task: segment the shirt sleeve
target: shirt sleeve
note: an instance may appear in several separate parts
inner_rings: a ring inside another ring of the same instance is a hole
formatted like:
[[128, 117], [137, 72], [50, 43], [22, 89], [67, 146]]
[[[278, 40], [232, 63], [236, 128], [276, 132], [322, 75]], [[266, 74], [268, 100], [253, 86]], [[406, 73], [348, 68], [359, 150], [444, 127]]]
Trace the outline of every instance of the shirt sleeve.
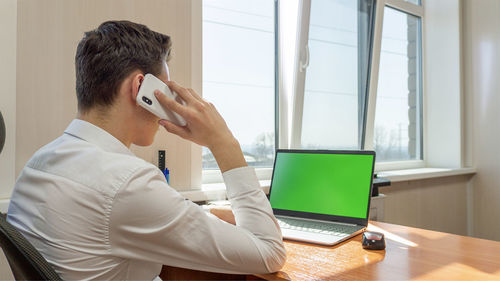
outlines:
[[159, 170], [153, 167], [138, 170], [128, 179], [112, 200], [109, 221], [109, 240], [111, 254], [119, 257], [146, 261], [173, 266], [206, 271], [239, 274], [266, 273], [277, 271], [283, 266], [286, 256], [280, 230], [269, 203], [259, 184], [253, 168], [247, 167], [238, 168], [225, 172], [223, 176], [226, 184], [228, 197], [231, 202], [236, 221], [236, 226], [225, 222], [206, 212], [199, 206], [184, 198], [167, 184], [163, 175]]

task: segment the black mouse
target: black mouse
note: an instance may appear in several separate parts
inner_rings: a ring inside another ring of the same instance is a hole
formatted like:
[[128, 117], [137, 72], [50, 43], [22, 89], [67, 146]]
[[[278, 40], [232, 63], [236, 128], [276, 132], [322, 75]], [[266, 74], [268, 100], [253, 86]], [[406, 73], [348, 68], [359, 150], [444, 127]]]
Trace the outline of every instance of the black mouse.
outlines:
[[364, 249], [373, 250], [381, 250], [385, 249], [385, 241], [384, 234], [382, 233], [370, 231], [364, 231], [362, 237], [362, 246]]

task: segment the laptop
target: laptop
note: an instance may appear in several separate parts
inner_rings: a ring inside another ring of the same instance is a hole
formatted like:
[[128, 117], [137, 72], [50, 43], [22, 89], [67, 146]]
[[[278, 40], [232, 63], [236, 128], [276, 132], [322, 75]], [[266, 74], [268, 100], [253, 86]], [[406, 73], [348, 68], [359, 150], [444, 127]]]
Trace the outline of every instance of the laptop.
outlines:
[[277, 149], [269, 194], [269, 199], [275, 215], [278, 220], [284, 238], [289, 239], [325, 245], [334, 245], [362, 233], [367, 226], [372, 188], [375, 158], [375, 152], [371, 151], [300, 150]]

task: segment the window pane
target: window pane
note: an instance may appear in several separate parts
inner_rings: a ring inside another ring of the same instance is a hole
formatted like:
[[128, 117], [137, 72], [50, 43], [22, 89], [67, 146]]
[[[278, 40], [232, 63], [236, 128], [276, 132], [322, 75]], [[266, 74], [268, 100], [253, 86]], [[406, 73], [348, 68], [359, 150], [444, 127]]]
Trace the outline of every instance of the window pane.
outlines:
[[420, 18], [386, 7], [384, 17], [380, 63], [379, 79], [377, 95], [375, 124], [374, 143], [378, 161], [391, 161], [421, 159], [421, 150], [422, 139], [421, 128], [421, 61]]
[[308, 45], [310, 62], [306, 72], [304, 98], [301, 140], [301, 148], [349, 149], [360, 148], [362, 141], [361, 134], [364, 127], [364, 119], [368, 65], [370, 33], [372, 24], [371, 15], [373, 1], [331, 0], [312, 0], [311, 7]]
[[[274, 156], [274, 99], [275, 95], [274, 82], [275, 75], [274, 62], [274, 0], [254, 0], [250, 1], [240, 0], [203, 0], [203, 97], [212, 102], [217, 108], [240, 143], [249, 165], [260, 167], [271, 167]], [[212, 155], [207, 148], [203, 148], [203, 169], [216, 169], [217, 165]]]

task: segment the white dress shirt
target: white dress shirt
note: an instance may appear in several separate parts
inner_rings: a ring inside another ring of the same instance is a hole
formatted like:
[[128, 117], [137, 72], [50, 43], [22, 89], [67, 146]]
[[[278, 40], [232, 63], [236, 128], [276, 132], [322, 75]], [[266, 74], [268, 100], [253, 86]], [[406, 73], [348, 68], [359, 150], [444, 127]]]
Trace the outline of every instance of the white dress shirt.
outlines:
[[16, 183], [10, 202], [7, 219], [36, 247], [63, 279], [72, 280], [100, 279], [141, 280], [152, 280], [158, 276], [163, 264], [199, 270], [229, 273], [261, 273], [278, 271], [282, 266], [286, 256], [280, 230], [266, 196], [261, 190], [253, 168], [246, 167], [230, 170], [223, 174], [228, 196], [237, 222], [236, 226], [227, 223], [206, 212], [199, 206], [184, 198], [168, 185], [162, 172], [154, 165], [134, 156], [128, 148], [107, 132], [87, 122], [75, 118], [62, 135], [36, 152], [23, 169]]

